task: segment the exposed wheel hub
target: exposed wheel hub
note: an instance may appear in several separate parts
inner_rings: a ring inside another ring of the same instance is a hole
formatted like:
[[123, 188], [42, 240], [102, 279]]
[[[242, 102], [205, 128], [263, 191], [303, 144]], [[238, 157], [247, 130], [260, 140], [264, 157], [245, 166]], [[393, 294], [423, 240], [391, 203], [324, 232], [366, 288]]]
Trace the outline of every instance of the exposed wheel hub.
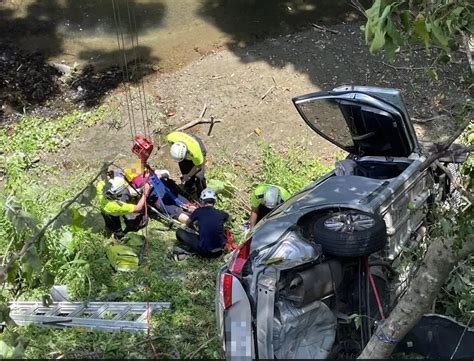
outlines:
[[324, 226], [328, 229], [337, 232], [351, 232], [368, 230], [374, 226], [375, 222], [374, 218], [367, 215], [356, 212], [350, 211], [349, 212], [339, 213], [329, 218], [324, 222]]

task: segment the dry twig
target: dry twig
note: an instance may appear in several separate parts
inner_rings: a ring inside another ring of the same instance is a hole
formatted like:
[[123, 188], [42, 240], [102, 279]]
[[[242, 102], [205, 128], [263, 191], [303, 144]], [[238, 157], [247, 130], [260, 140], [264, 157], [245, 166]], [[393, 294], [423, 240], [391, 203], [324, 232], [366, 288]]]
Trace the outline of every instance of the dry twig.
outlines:
[[215, 339], [216, 339], [216, 336], [213, 337], [204, 343], [194, 351], [185, 357], [186, 359], [190, 359], [192, 358], [202, 350], [211, 342]]
[[316, 29], [324, 32], [328, 32], [332, 33], [336, 35], [340, 34], [340, 32], [336, 30], [330, 29], [327, 28], [327, 27], [315, 24], [316, 23], [311, 23], [312, 26]]
[[426, 70], [426, 68], [424, 67], [408, 67], [396, 66], [389, 64], [385, 62], [379, 62], [382, 63], [384, 65], [389, 67], [395, 70]]
[[221, 119], [216, 119], [213, 117], [208, 118], [204, 118], [207, 108], [207, 104], [205, 104], [198, 118], [195, 119], [187, 123], [176, 129], [176, 131], [180, 131], [191, 128], [198, 124], [211, 124], [208, 134], [210, 134], [210, 132], [215, 123], [218, 123], [222, 121]]

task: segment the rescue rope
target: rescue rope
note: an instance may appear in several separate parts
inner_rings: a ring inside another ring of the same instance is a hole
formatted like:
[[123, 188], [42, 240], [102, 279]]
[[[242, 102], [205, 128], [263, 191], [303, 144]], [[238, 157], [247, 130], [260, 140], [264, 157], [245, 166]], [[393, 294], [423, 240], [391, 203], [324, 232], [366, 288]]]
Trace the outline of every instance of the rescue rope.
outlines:
[[141, 63], [140, 55], [138, 49], [139, 45], [138, 38], [138, 32], [136, 22], [135, 8], [132, 4], [130, 16], [130, 6], [127, 0], [127, 9], [130, 25], [130, 34], [134, 56], [135, 71], [138, 75], [139, 79], [139, 84], [137, 89], [139, 98], [143, 129], [145, 137], [148, 138], [151, 136], [149, 129], [148, 116], [147, 108], [145, 91], [144, 87], [143, 74], [138, 74]]
[[[119, 53], [121, 52], [120, 37], [118, 21], [117, 17], [117, 13], [118, 9], [116, 9], [115, 0], [111, 0], [112, 4], [113, 14], [116, 33], [117, 46], [118, 46]], [[124, 61], [122, 57], [119, 57], [120, 61], [121, 68], [122, 74], [122, 83], [124, 87], [124, 88], [126, 92], [126, 87], [125, 70]], [[131, 135], [132, 140], [134, 136], [134, 134], [133, 130], [130, 124], [130, 109], [127, 97], [125, 97], [125, 100], [128, 117], [128, 121]], [[121, 116], [121, 117], [122, 122], [124, 118], [123, 116], [123, 112], [120, 112]]]
[[[136, 129], [135, 116], [133, 106], [133, 98], [129, 83], [131, 78], [128, 66], [128, 61], [126, 52], [125, 47], [125, 37], [124, 39], [122, 20], [120, 8], [117, 4], [115, 0], [111, 0], [112, 4], [114, 19], [116, 30], [118, 50], [120, 55], [121, 52], [122, 76], [122, 80], [124, 88], [125, 98], [125, 103], [127, 110], [129, 127], [131, 132], [131, 137], [133, 141], [134, 138], [134, 134], [136, 134]], [[128, 0], [124, 0], [128, 4]]]
[[[137, 133], [134, 110], [134, 99], [130, 85], [131, 75], [128, 68], [128, 61], [125, 46], [125, 42], [122, 25], [122, 19], [120, 11], [120, 7], [116, 4], [115, 0], [111, 0], [116, 31], [117, 43], [119, 54], [121, 53], [122, 67], [122, 80], [124, 88], [125, 98], [125, 105], [127, 110], [128, 120], [132, 141], [134, 140]], [[133, 10], [133, 24], [129, 4], [129, 0], [124, 0], [128, 18], [128, 30], [134, 55], [135, 72], [138, 72], [139, 59], [137, 50], [138, 44], [138, 38], [135, 14]], [[144, 87], [143, 80], [140, 74], [136, 74], [140, 79], [141, 84], [138, 88], [138, 93], [143, 126], [143, 131], [146, 138], [149, 134], [148, 121], [148, 116], [146, 106], [146, 97], [144, 91]], [[159, 358], [152, 341], [151, 332], [150, 288], [147, 281], [145, 287], [147, 310], [147, 336], [149, 345], [155, 359]], [[148, 215], [148, 206], [146, 196], [144, 202], [146, 226], [144, 228], [145, 237], [144, 274], [148, 276], [149, 266], [149, 250], [148, 227], [149, 220]], [[144, 167], [141, 168], [144, 170], [144, 181], [148, 182], [149, 175]]]

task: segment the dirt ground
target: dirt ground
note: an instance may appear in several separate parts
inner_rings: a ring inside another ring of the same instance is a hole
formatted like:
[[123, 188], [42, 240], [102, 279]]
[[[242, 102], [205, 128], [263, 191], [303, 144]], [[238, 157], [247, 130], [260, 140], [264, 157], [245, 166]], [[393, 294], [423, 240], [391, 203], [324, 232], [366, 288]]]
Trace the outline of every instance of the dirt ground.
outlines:
[[[390, 63], [381, 56], [374, 56], [369, 53], [358, 24], [330, 26], [329, 31], [315, 29], [266, 40], [249, 47], [221, 49], [173, 73], [152, 75], [145, 79], [148, 113], [154, 140], [158, 144], [163, 144], [163, 137], [167, 132], [197, 117], [206, 104], [205, 118], [214, 117], [222, 121], [214, 125], [211, 135], [207, 135], [209, 125], [198, 125], [190, 130], [202, 137], [208, 148], [211, 164], [213, 157], [235, 161], [255, 162], [258, 157], [257, 141], [264, 140], [278, 147], [286, 147], [289, 142], [303, 143], [325, 162], [333, 163], [337, 148], [313, 132], [299, 116], [291, 101], [292, 97], [321, 90], [327, 90], [342, 84], [370, 85], [400, 88], [403, 92], [410, 114], [417, 121], [415, 125], [419, 137], [438, 140], [448, 136], [455, 125], [445, 119], [453, 107], [471, 96], [461, 78], [467, 69], [464, 58], [460, 57], [450, 64], [441, 66], [436, 81], [428, 76], [426, 69], [433, 61], [434, 57], [427, 56], [423, 49], [404, 52], [395, 63]], [[84, 131], [79, 140], [73, 143], [60, 155], [47, 158], [46, 163], [58, 163], [69, 169], [87, 166], [96, 166], [104, 160], [122, 154], [130, 156], [131, 136], [123, 106], [124, 92], [122, 88], [107, 98], [108, 105], [117, 110], [116, 117], [124, 117], [125, 124], [119, 131], [110, 127], [111, 119]], [[160, 160], [168, 167], [174, 169], [165, 147], [154, 154], [154, 161]], [[134, 111], [137, 130], [142, 132], [139, 105], [136, 101]]]

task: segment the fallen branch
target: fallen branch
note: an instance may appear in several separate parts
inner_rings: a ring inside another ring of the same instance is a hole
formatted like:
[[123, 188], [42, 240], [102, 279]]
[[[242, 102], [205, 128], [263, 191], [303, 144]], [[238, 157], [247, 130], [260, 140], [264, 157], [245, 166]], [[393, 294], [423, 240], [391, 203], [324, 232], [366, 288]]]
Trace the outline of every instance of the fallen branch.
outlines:
[[328, 32], [332, 33], [336, 35], [340, 34], [340, 32], [332, 29], [328, 29], [327, 27], [318, 25], [314, 23], [311, 23], [312, 26], [316, 29], [324, 32]]
[[111, 161], [103, 164], [100, 170], [94, 178], [78, 193], [63, 206], [60, 211], [41, 228], [29, 241], [26, 241], [22, 248], [19, 252], [12, 255], [8, 262], [4, 267], [0, 269], [0, 282], [4, 283], [7, 277], [8, 273], [13, 267], [16, 262], [26, 255], [33, 245], [35, 245], [44, 235], [49, 227], [58, 219], [60, 215], [74, 203], [89, 187], [93, 183], [101, 176], [103, 176], [104, 172], [113, 162]]
[[265, 99], [268, 94], [275, 88], [275, 85], [272, 86], [267, 90], [265, 94], [261, 96], [261, 101]]
[[455, 247], [457, 240], [455, 237], [445, 239], [437, 238], [432, 240], [428, 248], [422, 263], [406, 293], [404, 294], [391, 312], [388, 318], [379, 325], [358, 359], [386, 359], [392, 353], [396, 346], [404, 337], [418, 322], [425, 313], [429, 312], [432, 302], [446, 280], [450, 272], [459, 261], [471, 254], [474, 249], [474, 243], [470, 242], [465, 242], [462, 249], [456, 252]]
[[203, 108], [198, 118], [195, 119], [183, 125], [176, 129], [176, 131], [180, 131], [188, 129], [193, 127], [198, 124], [211, 124], [210, 131], [209, 129], [208, 135], [209, 135], [212, 128], [215, 123], [218, 123], [222, 121], [221, 119], [215, 119], [215, 118], [211, 116], [208, 120], [208, 118], [203, 118], [206, 112], [207, 108], [207, 104], [204, 104]]
[[408, 67], [396, 66], [389, 64], [388, 63], [379, 61], [379, 63], [380, 63], [395, 70], [426, 70], [426, 68], [424, 67]]
[[414, 122], [423, 124], [426, 123], [436, 120], [444, 119], [449, 118], [445, 115], [439, 115], [428, 118], [412, 118], [410, 119]]
[[215, 336], [208, 340], [204, 343], [198, 348], [187, 356], [185, 358], [187, 359], [191, 359], [203, 349], [210, 343], [216, 339], [216, 336]]
[[176, 131], [179, 131], [191, 128], [199, 124], [208, 124], [219, 123], [223, 121], [220, 119], [216, 119], [212, 117], [210, 119], [204, 118], [199, 118], [195, 119], [176, 129]]

